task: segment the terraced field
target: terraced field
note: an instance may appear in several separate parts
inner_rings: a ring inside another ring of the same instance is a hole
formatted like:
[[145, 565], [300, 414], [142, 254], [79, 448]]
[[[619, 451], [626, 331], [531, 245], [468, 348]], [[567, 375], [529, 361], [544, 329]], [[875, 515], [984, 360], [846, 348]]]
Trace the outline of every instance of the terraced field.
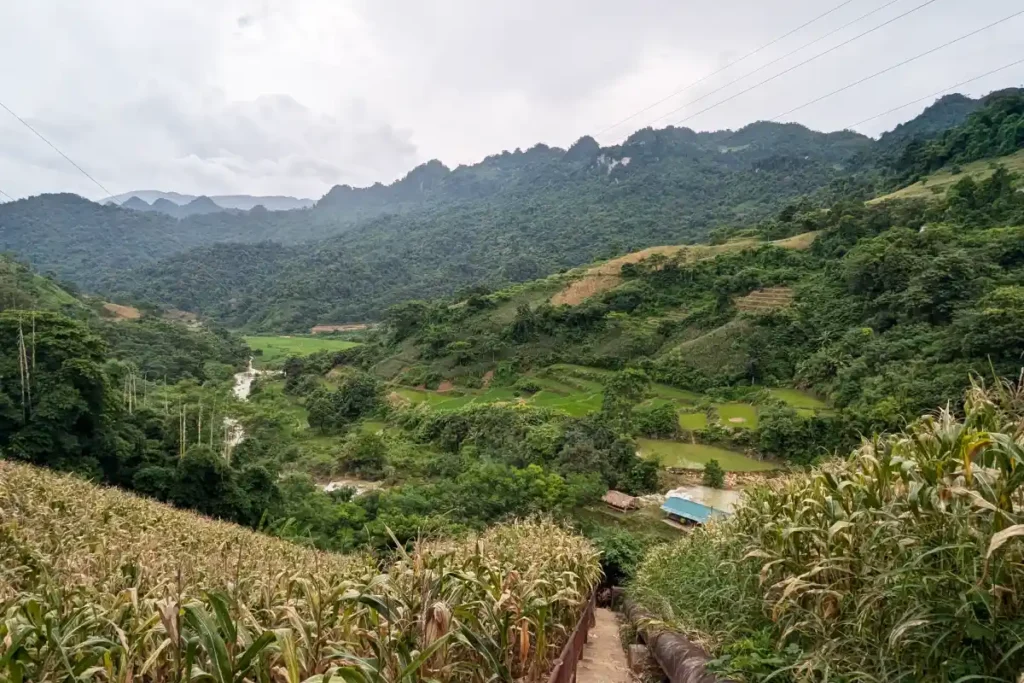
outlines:
[[749, 313], [765, 313], [787, 307], [792, 303], [794, 295], [792, 289], [784, 287], [756, 290], [745, 296], [736, 299], [735, 304], [738, 310]]
[[740, 453], [708, 445], [675, 441], [646, 439], [638, 439], [639, 453], [643, 458], [656, 458], [662, 467], [675, 467], [693, 469], [701, 469], [712, 459], [716, 459], [725, 471], [743, 472], [764, 471], [775, 469], [775, 464], [756, 460]]
[[941, 198], [952, 185], [968, 175], [978, 181], [983, 180], [991, 175], [996, 165], [1004, 165], [1008, 171], [1019, 173], [1024, 172], [1024, 150], [1007, 156], [977, 161], [962, 165], [959, 173], [954, 174], [950, 168], [945, 168], [926, 177], [920, 181], [889, 194], [869, 201], [870, 204], [876, 203], [893, 199], [929, 198]]
[[[613, 372], [608, 370], [560, 363], [531, 374], [529, 379], [542, 389], [531, 395], [520, 395], [507, 386], [477, 390], [461, 389], [443, 392], [407, 387], [394, 388], [394, 393], [413, 404], [424, 402], [437, 410], [454, 410], [467, 405], [507, 401], [517, 401], [556, 409], [577, 417], [600, 411], [603, 398], [603, 379]], [[677, 409], [681, 429], [687, 432], [698, 431], [713, 423], [740, 429], [757, 429], [759, 422], [759, 407], [751, 403], [735, 402], [708, 405], [700, 394], [661, 384], [653, 384], [651, 396], [644, 405], [669, 404]], [[774, 468], [773, 464], [754, 460], [740, 453], [702, 444], [642, 439], [642, 453], [657, 457], [667, 467], [701, 468], [711, 458], [717, 459], [725, 469], [732, 471], [757, 471]], [[787, 403], [805, 417], [829, 412], [827, 405], [812, 395], [796, 389], [768, 389], [772, 396]]]
[[338, 351], [357, 346], [356, 342], [330, 338], [302, 336], [245, 336], [245, 341], [255, 351], [259, 349], [262, 353], [256, 357], [256, 364], [261, 366], [279, 363], [290, 357], [307, 355], [323, 350]]

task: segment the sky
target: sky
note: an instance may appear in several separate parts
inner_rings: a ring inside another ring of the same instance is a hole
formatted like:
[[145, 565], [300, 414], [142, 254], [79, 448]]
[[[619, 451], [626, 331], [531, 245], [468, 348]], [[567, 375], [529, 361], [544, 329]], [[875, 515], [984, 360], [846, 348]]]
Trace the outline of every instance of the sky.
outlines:
[[[436, 157], [451, 167], [540, 142], [566, 148], [584, 134], [613, 145], [644, 126], [684, 125], [699, 130], [732, 129], [757, 120], [767, 120], [1023, 9], [1020, 0], [721, 0], [712, 3], [687, 0], [430, 0], [37, 0], [0, 2], [0, 101], [39, 131], [113, 194], [148, 188], [194, 194], [279, 194], [318, 198], [335, 184], [365, 185], [393, 181], [418, 164]], [[781, 118], [822, 130], [837, 130], [1024, 58], [1024, 14], [994, 27]], [[0, 108], [0, 191], [17, 198], [62, 190], [101, 200], [107, 194], [5, 111]], [[1024, 83], [1023, 63], [956, 89], [973, 96]], [[861, 124], [855, 129], [873, 136], [921, 112], [928, 100]], [[748, 57], [751, 52], [833, 9], [827, 15]], [[782, 72], [835, 46], [835, 50], [787, 73]], [[843, 42], [893, 19], [892, 23], [840, 47]]]

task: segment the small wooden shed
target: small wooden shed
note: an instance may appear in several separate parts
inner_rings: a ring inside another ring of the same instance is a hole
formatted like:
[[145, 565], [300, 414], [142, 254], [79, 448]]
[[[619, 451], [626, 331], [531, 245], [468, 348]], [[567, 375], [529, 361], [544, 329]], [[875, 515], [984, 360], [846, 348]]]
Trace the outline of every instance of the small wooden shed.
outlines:
[[602, 498], [603, 502], [610, 507], [616, 510], [625, 512], [639, 508], [639, 502], [637, 498], [616, 490], [609, 490]]

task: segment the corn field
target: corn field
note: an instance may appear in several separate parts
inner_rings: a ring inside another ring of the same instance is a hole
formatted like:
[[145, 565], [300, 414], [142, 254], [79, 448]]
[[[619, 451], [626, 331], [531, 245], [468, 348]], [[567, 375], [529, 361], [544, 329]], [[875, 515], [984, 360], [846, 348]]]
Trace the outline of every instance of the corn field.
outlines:
[[918, 681], [1017, 680], [1024, 668], [1024, 458], [1024, 387], [1006, 384], [987, 391], [978, 384], [966, 395], [964, 416], [945, 410], [923, 418], [901, 433], [868, 440], [846, 460], [828, 464], [807, 475], [750, 490], [732, 518], [651, 554], [641, 567], [632, 590], [636, 599], [703, 642], [735, 678], [748, 680], [845, 681]]
[[548, 521], [538, 520], [498, 526], [476, 538], [461, 541], [423, 542], [382, 569], [370, 556], [342, 556], [319, 552], [45, 470], [0, 460], [0, 680], [4, 683], [86, 681], [177, 683], [187, 681], [286, 683], [320, 682], [540, 680], [546, 674], [601, 575], [596, 551], [585, 540]]

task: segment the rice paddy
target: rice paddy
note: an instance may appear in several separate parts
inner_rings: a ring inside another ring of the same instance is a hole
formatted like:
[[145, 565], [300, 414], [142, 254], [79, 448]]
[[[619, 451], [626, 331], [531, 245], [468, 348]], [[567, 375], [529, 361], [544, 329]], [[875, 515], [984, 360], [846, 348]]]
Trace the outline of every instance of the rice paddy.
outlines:
[[[504, 401], [518, 401], [559, 410], [575, 418], [600, 411], [603, 399], [603, 381], [614, 372], [605, 369], [565, 364], [557, 364], [532, 373], [527, 378], [541, 390], [531, 394], [520, 394], [507, 387], [495, 387], [479, 390], [457, 388], [446, 392], [401, 387], [394, 390], [399, 396], [413, 403], [425, 403], [436, 410], [455, 410], [468, 405]], [[685, 434], [700, 431], [714, 424], [740, 430], [757, 429], [759, 425], [759, 407], [752, 403], [738, 402], [710, 403], [700, 394], [656, 383], [651, 385], [651, 395], [642, 405], [671, 405], [676, 409], [680, 428]], [[700, 444], [669, 441], [644, 440], [647, 451], [656, 453], [665, 467], [700, 468], [713, 457], [728, 471], [755, 471], [772, 469], [775, 465], [754, 460], [736, 452]], [[811, 394], [792, 388], [767, 388], [768, 394], [792, 407], [803, 417], [826, 414], [830, 411], [825, 403]]]
[[712, 459], [716, 459], [725, 471], [748, 472], [765, 471], [775, 469], [774, 464], [757, 460], [740, 453], [709, 445], [675, 441], [648, 439], [637, 439], [639, 450], [642, 457], [650, 459], [656, 458], [662, 467], [674, 467], [692, 469], [701, 469]]
[[305, 336], [286, 336], [248, 336], [244, 337], [247, 344], [255, 351], [259, 351], [255, 358], [255, 363], [262, 366], [277, 364], [292, 356], [304, 356], [320, 351], [341, 351], [358, 345], [358, 343], [340, 339]]

